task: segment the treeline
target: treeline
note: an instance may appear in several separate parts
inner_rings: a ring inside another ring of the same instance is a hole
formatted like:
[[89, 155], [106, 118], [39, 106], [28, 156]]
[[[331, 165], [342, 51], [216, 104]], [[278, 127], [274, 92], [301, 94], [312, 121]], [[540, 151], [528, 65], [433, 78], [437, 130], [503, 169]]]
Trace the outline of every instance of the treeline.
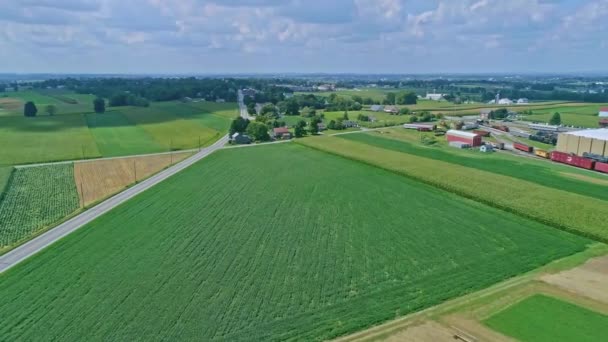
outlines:
[[228, 102], [236, 102], [238, 89], [267, 82], [236, 79], [220, 79], [206, 78], [202, 79], [192, 77], [188, 78], [97, 78], [77, 79], [71, 78], [49, 80], [33, 84], [37, 88], [41, 88], [63, 86], [80, 94], [91, 94], [108, 99], [111, 105], [146, 105], [150, 101], [168, 101], [179, 100], [187, 97], [194, 98], [200, 98], [210, 101], [222, 99]]

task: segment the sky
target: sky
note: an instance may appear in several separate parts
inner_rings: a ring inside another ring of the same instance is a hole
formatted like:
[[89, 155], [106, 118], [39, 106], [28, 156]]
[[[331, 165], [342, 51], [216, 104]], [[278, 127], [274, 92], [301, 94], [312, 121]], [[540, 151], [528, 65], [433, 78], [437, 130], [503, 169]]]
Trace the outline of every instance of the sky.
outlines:
[[217, 73], [389, 73], [393, 74], [452, 73], [608, 72], [608, 0], [174, 0], [0, 0], [0, 72], [33, 73], [123, 73], [127, 74], [158, 73], [210, 74]]

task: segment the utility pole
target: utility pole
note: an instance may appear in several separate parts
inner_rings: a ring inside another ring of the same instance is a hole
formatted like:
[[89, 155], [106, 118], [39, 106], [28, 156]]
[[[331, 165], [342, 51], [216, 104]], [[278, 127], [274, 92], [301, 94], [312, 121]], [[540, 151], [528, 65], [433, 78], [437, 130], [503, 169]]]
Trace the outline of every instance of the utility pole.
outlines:
[[201, 147], [201, 139], [199, 134], [198, 141], [199, 151], [200, 153]]
[[137, 179], [136, 166], [136, 161], [134, 158], [133, 163], [134, 179], [134, 183], [137, 183]]
[[170, 165], [173, 165], [173, 156], [172, 141], [173, 140], [171, 137], [170, 146]]
[[85, 149], [84, 145], [81, 145], [82, 154], [82, 158], [84, 161], [85, 157]]

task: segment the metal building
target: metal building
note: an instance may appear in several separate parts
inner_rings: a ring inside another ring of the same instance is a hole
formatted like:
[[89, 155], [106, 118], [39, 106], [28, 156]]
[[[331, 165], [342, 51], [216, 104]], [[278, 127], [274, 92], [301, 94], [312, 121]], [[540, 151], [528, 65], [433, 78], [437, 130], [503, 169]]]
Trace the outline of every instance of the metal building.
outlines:
[[556, 149], [558, 151], [581, 156], [585, 153], [591, 153], [602, 156], [608, 156], [608, 129], [588, 129], [590, 130], [573, 131], [559, 134]]

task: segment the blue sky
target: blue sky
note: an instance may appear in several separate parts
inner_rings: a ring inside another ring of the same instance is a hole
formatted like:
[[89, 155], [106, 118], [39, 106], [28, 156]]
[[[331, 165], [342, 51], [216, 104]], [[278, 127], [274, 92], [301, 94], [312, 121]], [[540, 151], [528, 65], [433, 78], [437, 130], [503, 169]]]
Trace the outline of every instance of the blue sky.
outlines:
[[111, 73], [199, 73], [354, 72], [358, 73], [547, 72], [608, 71], [608, 0], [300, 0], [0, 0], [0, 72]]

